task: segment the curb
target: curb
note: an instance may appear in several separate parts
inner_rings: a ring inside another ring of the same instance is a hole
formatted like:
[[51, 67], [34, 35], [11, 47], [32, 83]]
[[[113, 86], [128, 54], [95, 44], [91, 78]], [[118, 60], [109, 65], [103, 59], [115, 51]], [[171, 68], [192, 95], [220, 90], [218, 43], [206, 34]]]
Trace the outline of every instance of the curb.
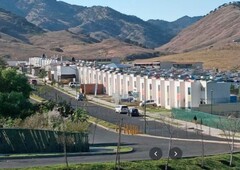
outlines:
[[[46, 155], [42, 154], [42, 155], [40, 154], [36, 156], [30, 156], [32, 155], [26, 156], [13, 156], [9, 157], [5, 156], [6, 157], [0, 157], [0, 160], [4, 160], [17, 159], [26, 159], [43, 158], [51, 158], [60, 157], [64, 157], [64, 153], [60, 153], [56, 155]], [[67, 153], [68, 158], [69, 157], [82, 156], [101, 155], [115, 155], [116, 153], [115, 148], [113, 149], [108, 149], [112, 151], [98, 152], [90, 152], [74, 153]], [[128, 147], [131, 149], [128, 151], [120, 151], [120, 154], [126, 154], [134, 152], [134, 149], [132, 147]], [[100, 147], [103, 148], [105, 147]]]

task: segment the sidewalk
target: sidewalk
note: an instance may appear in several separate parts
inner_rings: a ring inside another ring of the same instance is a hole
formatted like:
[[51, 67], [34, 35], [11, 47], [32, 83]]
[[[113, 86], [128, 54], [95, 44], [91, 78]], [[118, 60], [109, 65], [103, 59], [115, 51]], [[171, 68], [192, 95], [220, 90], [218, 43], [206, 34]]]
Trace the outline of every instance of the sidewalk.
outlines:
[[[147, 119], [149, 120], [153, 119], [156, 121], [163, 122], [163, 121], [171, 124], [176, 127], [188, 130], [189, 131], [194, 131], [203, 132], [203, 134], [221, 138], [226, 138], [222, 135], [223, 133], [223, 131], [219, 129], [214, 128], [203, 125], [202, 126], [193, 122], [188, 122], [181, 120], [174, 119], [164, 116], [160, 113], [156, 113], [146, 112]], [[114, 108], [116, 105], [116, 104], [106, 101], [102, 100], [98, 98], [93, 95], [88, 95], [87, 98], [90, 102], [92, 102], [96, 104], [100, 104], [105, 106], [106, 107], [114, 109]], [[74, 96], [76, 96], [76, 90], [71, 88], [67, 86], [64, 86], [63, 90], [67, 91]], [[142, 113], [144, 112], [140, 111], [141, 114], [144, 114]], [[235, 139], [239, 139], [240, 141], [240, 137]]]

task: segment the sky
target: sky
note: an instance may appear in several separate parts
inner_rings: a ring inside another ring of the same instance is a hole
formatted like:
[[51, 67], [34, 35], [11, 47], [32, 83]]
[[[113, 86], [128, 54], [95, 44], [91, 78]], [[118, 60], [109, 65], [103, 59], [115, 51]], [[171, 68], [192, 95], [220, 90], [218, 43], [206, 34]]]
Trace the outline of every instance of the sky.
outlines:
[[129, 15], [134, 15], [144, 20], [153, 19], [159, 19], [169, 21], [173, 21], [186, 15], [191, 16], [202, 16], [208, 13], [224, 3], [233, 2], [229, 0], [60, 0], [72, 4], [90, 7], [95, 5], [106, 6], [110, 7], [122, 13]]

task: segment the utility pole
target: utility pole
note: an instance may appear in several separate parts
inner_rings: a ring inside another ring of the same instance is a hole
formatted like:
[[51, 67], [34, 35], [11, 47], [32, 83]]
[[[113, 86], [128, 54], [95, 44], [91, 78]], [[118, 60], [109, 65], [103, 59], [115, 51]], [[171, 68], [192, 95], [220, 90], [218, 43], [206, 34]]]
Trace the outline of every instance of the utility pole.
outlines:
[[203, 132], [202, 127], [203, 122], [201, 118], [201, 125], [200, 123], [201, 127], [201, 137], [202, 149], [202, 153], [201, 157], [202, 157], [201, 163], [201, 167], [204, 168], [204, 158], [205, 154], [204, 147]]
[[122, 117], [119, 123], [119, 127], [118, 142], [116, 155], [115, 168], [115, 169], [120, 170], [120, 155], [121, 141], [121, 133], [122, 127], [123, 119]]
[[144, 134], [146, 134], [146, 131], [147, 127], [145, 126], [147, 126], [146, 113], [146, 100], [145, 98], [144, 111]]
[[68, 165], [67, 150], [67, 140], [66, 133], [65, 128], [66, 130], [65, 126], [65, 122], [63, 116], [60, 117], [62, 117], [63, 129], [63, 144], [64, 154], [65, 162], [68, 169]]
[[211, 90], [211, 114], [213, 114], [213, 90]]
[[147, 91], [147, 82], [145, 77], [145, 86], [144, 90], [145, 92], [144, 99], [145, 97], [144, 102], [144, 133], [146, 134], [147, 125], [146, 114], [146, 107], [147, 93], [146, 95]]

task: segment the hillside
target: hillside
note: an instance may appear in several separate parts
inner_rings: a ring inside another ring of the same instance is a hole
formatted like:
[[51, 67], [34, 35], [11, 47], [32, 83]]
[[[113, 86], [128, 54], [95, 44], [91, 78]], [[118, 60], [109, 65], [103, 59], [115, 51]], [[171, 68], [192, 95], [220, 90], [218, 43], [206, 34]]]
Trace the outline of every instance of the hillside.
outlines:
[[123, 59], [129, 57], [136, 58], [156, 56], [155, 52], [153, 50], [140, 47], [133, 44], [122, 42], [116, 39], [100, 41], [91, 37], [87, 34], [77, 33], [71, 32], [70, 30], [50, 32], [46, 32], [41, 29], [33, 24], [28, 22], [25, 18], [16, 15], [2, 9], [0, 9], [0, 57], [3, 57], [8, 60], [25, 60], [30, 57], [42, 55], [44, 53], [50, 56], [53, 55], [60, 55], [68, 57], [83, 58], [92, 58], [101, 57], [106, 58], [119, 57]]
[[5, 10], [0, 8], [0, 32], [10, 36], [16, 39], [18, 39], [21, 41], [27, 41], [27, 36], [35, 34], [40, 34], [44, 32], [41, 28], [38, 27], [33, 24], [28, 22], [25, 18], [21, 17], [20, 17]]
[[236, 43], [240, 41], [240, 7], [239, 2], [234, 2], [236, 3], [227, 4], [220, 7], [203, 18], [194, 24], [188, 27], [182, 31], [174, 38], [168, 43], [158, 48], [158, 50], [176, 53], [191, 51], [201, 49], [213, 48], [217, 48], [222, 47], [228, 44]]
[[47, 32], [43, 34], [29, 36], [27, 40], [28, 44], [18, 39], [3, 33], [0, 33], [0, 57], [3, 57], [8, 60], [26, 60], [30, 57], [39, 56], [44, 53], [50, 56], [56, 55], [63, 56], [70, 58], [74, 56], [77, 59], [83, 59], [104, 58], [108, 58], [119, 57], [123, 60], [127, 58], [131, 59], [135, 58], [152, 57], [157, 56], [154, 50], [144, 48], [133, 45], [134, 44], [125, 43], [115, 39], [103, 40], [101, 42], [82, 34], [77, 35], [69, 31], [58, 31], [54, 32]]
[[143, 56], [147, 57], [150, 56], [156, 56], [155, 51], [153, 50], [144, 48], [120, 41], [116, 39], [111, 39], [99, 41], [83, 34], [75, 34], [69, 31], [58, 31], [54, 32], [49, 32], [42, 35], [30, 37], [30, 42], [36, 46], [42, 47], [47, 50], [56, 51], [69, 56], [73, 56], [76, 58], [80, 59], [107, 58], [119, 57], [123, 59], [128, 58], [132, 56], [132, 58], [139, 58]]
[[170, 55], [144, 60], [145, 61], [173, 61], [182, 63], [189, 62], [203, 62], [203, 65], [205, 69], [209, 69], [218, 68], [221, 70], [231, 70], [240, 69], [240, 44], [235, 44], [231, 45], [227, 45], [223, 47], [209, 49], [205, 49], [199, 50], [183, 53]]
[[[0, 7], [10, 11], [16, 14], [24, 17], [30, 22], [46, 30], [57, 31], [69, 29], [73, 32], [79, 34], [83, 33], [93, 37], [94, 38], [100, 40], [111, 38], [116, 38], [120, 40], [127, 41], [125, 40], [135, 42], [143, 46], [146, 46], [151, 48], [160, 46], [168, 42], [176, 35], [176, 31], [170, 29], [166, 29], [164, 24], [153, 24], [153, 23], [144, 21], [134, 16], [126, 15], [107, 7], [95, 6], [91, 7], [87, 7], [72, 5], [60, 1], [52, 0], [1, 0]], [[178, 22], [179, 25], [178, 30], [184, 28], [189, 25], [189, 24]], [[191, 25], [195, 21], [193, 18], [193, 22], [189, 22]], [[169, 22], [168, 25], [172, 25]], [[174, 28], [170, 26], [169, 28]]]
[[183, 16], [175, 21], [171, 22], [166, 21], [162, 20], [150, 20], [146, 21], [160, 28], [166, 32], [170, 32], [169, 33], [171, 37], [171, 38], [175, 37], [179, 32], [198, 21], [199, 20], [203, 18], [202, 16], [192, 17], [187, 16]]

